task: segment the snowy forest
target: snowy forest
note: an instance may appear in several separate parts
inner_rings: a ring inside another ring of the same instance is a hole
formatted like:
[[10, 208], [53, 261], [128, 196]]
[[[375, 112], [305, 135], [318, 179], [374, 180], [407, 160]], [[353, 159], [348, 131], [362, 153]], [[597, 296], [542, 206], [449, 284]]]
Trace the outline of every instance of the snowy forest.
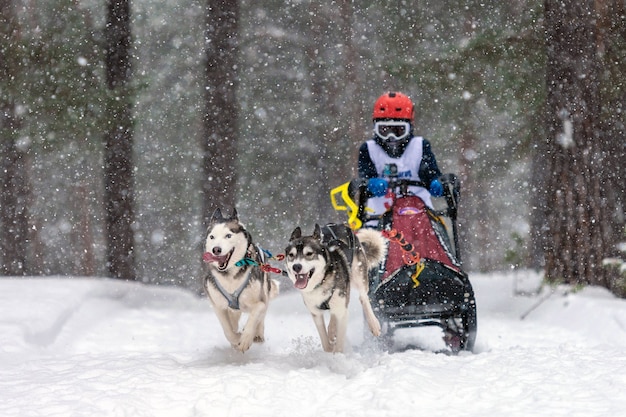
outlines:
[[[213, 207], [233, 205], [257, 242], [274, 253], [282, 251], [294, 227], [347, 220], [332, 209], [328, 190], [355, 177], [358, 146], [372, 135], [371, 111], [376, 97], [387, 91], [403, 91], [416, 103], [416, 132], [430, 140], [442, 171], [457, 173], [462, 184], [459, 220], [465, 270], [483, 272], [529, 267], [545, 271], [548, 279], [560, 282], [603, 285], [622, 297], [626, 294], [624, 259], [626, 183], [626, 6], [624, 0], [534, 0], [445, 2], [429, 0], [326, 1], [304, 0], [115, 1], [73, 0], [0, 0], [0, 129], [1, 153], [0, 228], [2, 275], [53, 275], [114, 276], [199, 290], [201, 286], [201, 243], [207, 218]], [[117, 274], [110, 266], [122, 256], [127, 272]]]

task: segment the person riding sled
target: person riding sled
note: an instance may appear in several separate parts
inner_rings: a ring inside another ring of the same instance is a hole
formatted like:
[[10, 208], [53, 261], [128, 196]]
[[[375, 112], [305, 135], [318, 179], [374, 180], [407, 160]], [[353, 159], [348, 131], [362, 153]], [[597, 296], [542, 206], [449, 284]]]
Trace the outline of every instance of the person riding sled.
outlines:
[[[431, 196], [439, 197], [443, 195], [443, 186], [439, 179], [441, 175], [430, 141], [414, 134], [414, 104], [408, 96], [399, 92], [388, 92], [379, 97], [375, 102], [373, 111], [374, 137], [360, 145], [358, 160], [358, 173], [360, 178], [367, 180], [367, 189], [370, 195], [367, 201], [368, 215], [381, 215], [388, 211], [393, 197], [389, 195], [388, 183], [391, 178], [397, 178], [418, 181], [423, 185], [410, 187], [409, 191], [422, 199], [429, 208], [433, 208]], [[377, 221], [369, 221], [365, 226], [376, 227]]]
[[[429, 140], [414, 134], [415, 112], [413, 103], [409, 97], [399, 92], [388, 92], [377, 98], [373, 111], [374, 136], [360, 145], [358, 163], [359, 177], [332, 189], [330, 194], [333, 207], [348, 214], [348, 224], [354, 231], [362, 227], [377, 228], [388, 241], [386, 258], [369, 275], [369, 299], [382, 326], [382, 344], [392, 348], [395, 329], [436, 325], [442, 329], [444, 342], [451, 351], [472, 350], [476, 336], [476, 310], [474, 294], [468, 275], [461, 268], [456, 222], [460, 185], [454, 173], [441, 174]], [[434, 210], [432, 197], [445, 197], [436, 203], [443, 209]]]

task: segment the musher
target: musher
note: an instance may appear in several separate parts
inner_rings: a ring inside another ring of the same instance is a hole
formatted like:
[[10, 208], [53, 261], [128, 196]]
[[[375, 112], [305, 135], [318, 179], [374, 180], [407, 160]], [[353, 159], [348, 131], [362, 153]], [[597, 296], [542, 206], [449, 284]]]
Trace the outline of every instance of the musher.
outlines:
[[[379, 97], [375, 102], [373, 112], [374, 137], [363, 143], [359, 149], [358, 168], [359, 177], [368, 180], [367, 189], [373, 195], [366, 201], [370, 215], [380, 215], [388, 211], [393, 198], [388, 193], [388, 180], [392, 178], [407, 179], [419, 181], [425, 186], [410, 186], [409, 191], [421, 198], [428, 207], [433, 208], [431, 196], [439, 197], [443, 195], [443, 186], [439, 179], [441, 174], [429, 141], [423, 137], [414, 135], [414, 105], [409, 97], [399, 92], [388, 92]], [[377, 221], [369, 221], [366, 226], [376, 226]]]

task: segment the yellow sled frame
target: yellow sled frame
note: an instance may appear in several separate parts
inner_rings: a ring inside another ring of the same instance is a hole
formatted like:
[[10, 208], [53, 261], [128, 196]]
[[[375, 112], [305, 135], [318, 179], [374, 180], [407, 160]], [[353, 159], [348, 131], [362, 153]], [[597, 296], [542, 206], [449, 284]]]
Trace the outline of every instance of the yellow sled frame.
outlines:
[[[356, 230], [362, 227], [362, 222], [358, 217], [358, 206], [352, 199], [349, 194], [350, 181], [345, 183], [332, 189], [330, 193], [331, 202], [335, 210], [340, 211], [346, 211], [348, 214], [348, 224], [351, 229]], [[339, 196], [343, 202], [342, 205], [338, 200]]]

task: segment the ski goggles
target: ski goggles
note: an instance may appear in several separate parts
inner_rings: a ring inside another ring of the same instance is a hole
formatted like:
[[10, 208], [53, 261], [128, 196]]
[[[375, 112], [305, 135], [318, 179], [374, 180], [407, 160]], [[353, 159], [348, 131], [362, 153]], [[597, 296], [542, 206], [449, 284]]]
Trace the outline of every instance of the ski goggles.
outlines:
[[377, 136], [387, 141], [397, 141], [405, 138], [409, 135], [410, 131], [410, 123], [406, 122], [394, 121], [379, 121], [374, 124], [374, 131]]

